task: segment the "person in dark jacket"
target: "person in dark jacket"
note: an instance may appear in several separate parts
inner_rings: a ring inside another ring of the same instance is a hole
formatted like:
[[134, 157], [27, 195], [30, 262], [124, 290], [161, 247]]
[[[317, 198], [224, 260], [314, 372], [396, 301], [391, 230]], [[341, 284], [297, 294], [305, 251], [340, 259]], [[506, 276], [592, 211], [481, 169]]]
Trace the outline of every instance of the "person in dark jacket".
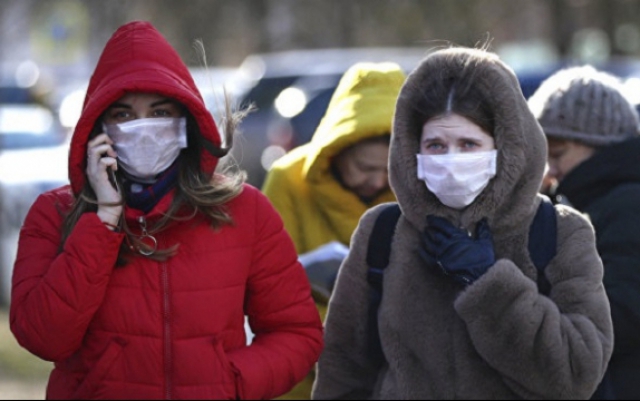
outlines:
[[549, 145], [549, 174], [559, 182], [553, 194], [558, 202], [568, 203], [588, 216], [595, 227], [598, 251], [604, 263], [604, 283], [610, 303], [614, 329], [614, 349], [607, 373], [594, 398], [640, 399], [640, 169], [640, 143], [638, 115], [632, 103], [626, 98], [619, 78], [589, 66], [580, 66], [561, 70], [547, 79], [529, 99], [529, 105], [545, 132]]
[[[224, 142], [184, 62], [161, 34], [148, 22], [136, 21], [121, 26], [106, 44], [89, 84], [82, 113], [71, 140], [69, 156], [69, 185], [41, 194], [31, 207], [21, 231], [13, 278], [10, 316], [11, 330], [20, 344], [30, 352], [55, 364], [47, 389], [48, 399], [266, 399], [283, 395], [306, 376], [318, 358], [323, 345], [321, 320], [311, 296], [311, 289], [292, 242], [277, 211], [260, 191], [244, 183], [244, 175], [224, 174], [216, 168], [232, 139], [235, 115], [228, 115]], [[247, 315], [254, 338], [247, 346], [244, 322]]]
[[[394, 117], [389, 163], [390, 181], [401, 213], [389, 244], [388, 263], [381, 280], [382, 295], [377, 310], [371, 308], [372, 287], [366, 278], [372, 271], [367, 259], [369, 247], [385, 247], [385, 243], [369, 243], [376, 219], [392, 205], [388, 203], [373, 207], [362, 216], [354, 234], [349, 252], [339, 271], [325, 323], [325, 348], [320, 358], [313, 390], [313, 399], [585, 399], [592, 395], [605, 372], [614, 342], [609, 305], [602, 283], [603, 266], [596, 250], [593, 227], [578, 211], [563, 205], [550, 206], [555, 217], [556, 253], [543, 272], [551, 290], [543, 293], [537, 284], [538, 272], [527, 245], [531, 224], [541, 203], [547, 201], [538, 193], [544, 172], [547, 152], [545, 136], [528, 107], [513, 70], [490, 51], [455, 47], [433, 51], [410, 73], [399, 94]], [[380, 347], [371, 347], [378, 332]], [[382, 358], [371, 352], [380, 348]]]

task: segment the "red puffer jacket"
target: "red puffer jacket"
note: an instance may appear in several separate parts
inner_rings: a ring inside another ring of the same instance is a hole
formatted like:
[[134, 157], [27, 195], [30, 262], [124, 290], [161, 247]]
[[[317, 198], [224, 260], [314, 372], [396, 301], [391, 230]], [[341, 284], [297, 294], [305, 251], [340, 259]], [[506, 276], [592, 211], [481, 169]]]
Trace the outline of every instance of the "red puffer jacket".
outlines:
[[[123, 235], [109, 230], [94, 213], [84, 213], [60, 251], [62, 218], [85, 181], [84, 156], [88, 135], [100, 112], [127, 90], [155, 91], [179, 99], [197, 119], [205, 140], [219, 146], [219, 135], [183, 63], [175, 61], [178, 56], [149, 23], [135, 22], [122, 27], [108, 43], [91, 82], [82, 117], [74, 133], [70, 154], [70, 185], [41, 195], [32, 207], [22, 228], [14, 274], [10, 316], [12, 331], [21, 345], [39, 357], [56, 362], [46, 391], [49, 399], [189, 399], [272, 398], [287, 392], [310, 371], [322, 348], [322, 327], [305, 274], [279, 216], [259, 190], [245, 185], [243, 192], [226, 206], [235, 223], [214, 231], [204, 216], [173, 223], [156, 235], [160, 248], [180, 244], [176, 255], [162, 263], [137, 255], [124, 267], [114, 267]], [[126, 207], [127, 222], [139, 231], [141, 221], [150, 226], [166, 211], [174, 195], [168, 194], [147, 214]], [[255, 338], [247, 347], [243, 316], [247, 315]], [[202, 169], [213, 172], [218, 159], [202, 155]], [[132, 43], [142, 45], [144, 51], [136, 51]]]

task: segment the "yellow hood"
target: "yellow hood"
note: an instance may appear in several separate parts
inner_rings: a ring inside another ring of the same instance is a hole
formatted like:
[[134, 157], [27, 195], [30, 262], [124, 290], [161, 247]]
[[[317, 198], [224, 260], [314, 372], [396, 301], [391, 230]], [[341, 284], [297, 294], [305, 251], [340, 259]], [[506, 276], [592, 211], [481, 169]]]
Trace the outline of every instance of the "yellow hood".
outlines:
[[331, 159], [345, 148], [363, 139], [390, 133], [397, 98], [405, 79], [405, 73], [396, 63], [358, 63], [347, 70], [335, 91], [324, 117], [310, 142], [295, 149], [274, 163], [267, 177], [263, 190], [281, 215], [287, 230], [294, 241], [298, 253], [305, 253], [331, 241], [338, 241], [348, 246], [350, 238], [362, 215], [368, 208], [381, 203], [395, 201], [394, 193], [389, 188], [367, 205], [352, 192], [344, 188], [335, 178], [330, 169]]
[[329, 104], [328, 108], [309, 145], [310, 149], [303, 167], [303, 174], [308, 182], [315, 182], [328, 171], [331, 159], [345, 148], [363, 139], [390, 133], [397, 98], [406, 76], [400, 66], [393, 62], [377, 63], [362, 62], [354, 65], [343, 76]]

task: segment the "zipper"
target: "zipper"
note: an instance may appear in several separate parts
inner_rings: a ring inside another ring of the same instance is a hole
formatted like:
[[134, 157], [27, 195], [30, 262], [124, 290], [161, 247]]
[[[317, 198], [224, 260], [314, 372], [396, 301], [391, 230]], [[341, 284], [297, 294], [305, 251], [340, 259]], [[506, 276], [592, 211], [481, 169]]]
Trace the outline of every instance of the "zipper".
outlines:
[[171, 343], [171, 323], [169, 283], [169, 274], [166, 262], [161, 263], [161, 274], [163, 293], [163, 336], [164, 358], [165, 394], [165, 399], [169, 400], [172, 399], [172, 367], [173, 367]]
[[[163, 370], [165, 386], [164, 390], [165, 394], [165, 399], [169, 400], [172, 399], [173, 386], [172, 377], [173, 364], [171, 343], [172, 343], [170, 291], [169, 274], [167, 262], [160, 263], [160, 276], [162, 292], [162, 296], [163, 342], [163, 353], [164, 359]], [[138, 219], [141, 231], [141, 240], [147, 240], [150, 249], [138, 249], [139, 253], [147, 256], [153, 254], [157, 248], [158, 242], [154, 236], [148, 234], [146, 220], [144, 216], [140, 216]]]
[[139, 248], [138, 251], [141, 254], [147, 256], [151, 255], [157, 250], [158, 246], [158, 242], [156, 238], [148, 233], [147, 228], [146, 220], [144, 216], [140, 216], [138, 219], [141, 229], [141, 234], [140, 238], [145, 244], [145, 245], [149, 246], [149, 249], [145, 249]]

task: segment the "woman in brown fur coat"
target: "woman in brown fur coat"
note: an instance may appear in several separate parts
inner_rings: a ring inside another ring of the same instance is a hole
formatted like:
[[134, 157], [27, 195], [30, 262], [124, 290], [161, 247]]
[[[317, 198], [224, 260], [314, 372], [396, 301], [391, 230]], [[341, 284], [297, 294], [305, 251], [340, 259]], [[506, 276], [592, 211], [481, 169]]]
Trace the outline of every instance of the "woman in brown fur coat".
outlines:
[[603, 267], [595, 247], [594, 231], [590, 223], [572, 208], [555, 206], [557, 229], [556, 253], [542, 273], [551, 290], [545, 296], [537, 285], [537, 271], [528, 250], [529, 228], [543, 198], [538, 194], [546, 161], [546, 141], [538, 124], [528, 108], [514, 73], [492, 53], [480, 49], [452, 48], [434, 52], [424, 59], [404, 84], [397, 103], [390, 155], [390, 181], [402, 212], [392, 240], [389, 265], [384, 272], [382, 299], [377, 312], [377, 325], [383, 357], [379, 363], [370, 348], [372, 332], [369, 325], [371, 286], [367, 281], [368, 267], [366, 260], [369, 237], [376, 218], [389, 204], [373, 207], [362, 218], [352, 240], [351, 251], [340, 270], [326, 320], [325, 349], [320, 358], [313, 394], [314, 399], [588, 399], [599, 384], [612, 353], [613, 335], [609, 305], [602, 283]]

